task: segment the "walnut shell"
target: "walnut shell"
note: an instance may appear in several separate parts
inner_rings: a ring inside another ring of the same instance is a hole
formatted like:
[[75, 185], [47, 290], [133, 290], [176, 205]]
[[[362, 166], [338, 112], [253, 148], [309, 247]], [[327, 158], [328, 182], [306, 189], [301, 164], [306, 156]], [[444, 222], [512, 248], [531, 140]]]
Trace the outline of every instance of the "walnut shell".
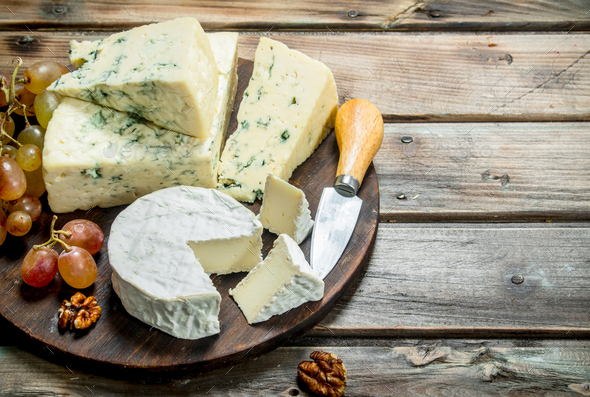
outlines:
[[298, 369], [298, 376], [308, 387], [311, 392], [319, 396], [338, 397], [342, 396], [345, 390], [346, 370], [342, 361], [335, 354], [321, 351], [315, 351], [309, 356], [315, 361], [304, 361], [299, 364]]
[[79, 292], [77, 292], [71, 299], [70, 301], [64, 300], [58, 312], [58, 326], [62, 328], [79, 329], [85, 329], [89, 327], [98, 320], [101, 314], [102, 310], [98, 305], [95, 297], [91, 296], [88, 298]]

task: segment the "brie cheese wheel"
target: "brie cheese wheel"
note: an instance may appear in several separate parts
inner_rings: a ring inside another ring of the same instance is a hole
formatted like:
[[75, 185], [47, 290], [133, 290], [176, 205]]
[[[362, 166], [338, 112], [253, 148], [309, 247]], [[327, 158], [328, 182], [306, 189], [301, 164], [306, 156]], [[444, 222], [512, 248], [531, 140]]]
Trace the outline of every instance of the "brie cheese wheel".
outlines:
[[217, 183], [218, 161], [231, 115], [237, 86], [237, 33], [217, 33], [208, 35], [213, 49], [219, 70], [219, 86], [216, 95], [214, 120], [206, 138], [195, 138], [162, 128], [128, 113], [115, 110], [77, 99], [65, 97], [55, 111], [46, 131], [43, 155], [44, 179], [48, 193], [48, 202], [53, 212], [60, 213], [70, 212], [78, 209], [88, 210], [96, 206], [105, 208], [130, 203], [144, 195], [163, 188], [181, 185], [205, 187], [215, 187]]
[[268, 173], [265, 185], [265, 192], [258, 218], [261, 222], [263, 227], [276, 234], [287, 234], [299, 245], [309, 234], [313, 227], [313, 222], [309, 208], [309, 204], [303, 191], [299, 189], [287, 182], [277, 177], [272, 173]]
[[206, 137], [213, 121], [215, 110], [215, 95], [218, 89], [218, 71], [213, 51], [206, 35], [196, 19], [187, 17], [155, 24], [141, 26], [125, 32], [114, 34], [105, 39], [81, 44], [73, 42], [71, 46], [71, 61], [80, 68], [61, 77], [49, 86], [49, 90], [64, 96], [69, 96], [130, 113], [153, 122], [163, 128], [201, 138]]
[[245, 316], [249, 324], [257, 323], [268, 320], [272, 316], [282, 314], [309, 301], [317, 301], [323, 298], [324, 290], [324, 283], [312, 270], [298, 244], [286, 234], [281, 234], [275, 241], [272, 249], [265, 260], [259, 264], [233, 289], [229, 291]]
[[161, 190], [140, 198], [120, 213], [113, 223], [108, 243], [108, 251], [112, 274], [113, 287], [128, 313], [148, 324], [178, 338], [196, 339], [219, 333], [218, 317], [221, 298], [207, 273], [225, 273], [250, 270], [261, 261], [262, 236], [262, 226], [252, 212], [230, 197], [212, 189], [181, 186]]
[[333, 127], [338, 104], [337, 90], [332, 73], [324, 64], [288, 47], [281, 43], [264, 37], [260, 40], [255, 56], [253, 74], [242, 100], [237, 117], [239, 127], [230, 137], [222, 154], [219, 181], [221, 190], [241, 201], [253, 202], [257, 197], [262, 198], [267, 173], [272, 172], [281, 179], [288, 180], [295, 168], [306, 160], [315, 150]]

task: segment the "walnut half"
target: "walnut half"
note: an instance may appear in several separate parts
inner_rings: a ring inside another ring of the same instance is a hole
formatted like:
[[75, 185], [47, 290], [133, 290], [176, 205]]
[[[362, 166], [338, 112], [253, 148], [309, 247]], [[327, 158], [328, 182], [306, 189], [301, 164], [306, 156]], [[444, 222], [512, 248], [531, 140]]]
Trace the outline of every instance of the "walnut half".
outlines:
[[64, 300], [58, 312], [59, 317], [58, 322], [59, 327], [64, 328], [86, 329], [96, 322], [100, 316], [102, 311], [98, 305], [95, 297], [91, 296], [87, 297], [78, 291], [75, 295], [73, 295], [70, 301]]
[[298, 376], [308, 387], [312, 393], [320, 396], [339, 397], [343, 395], [345, 388], [346, 374], [347, 372], [342, 361], [335, 354], [321, 351], [314, 351], [309, 357], [315, 361], [304, 361], [299, 364], [298, 369]]

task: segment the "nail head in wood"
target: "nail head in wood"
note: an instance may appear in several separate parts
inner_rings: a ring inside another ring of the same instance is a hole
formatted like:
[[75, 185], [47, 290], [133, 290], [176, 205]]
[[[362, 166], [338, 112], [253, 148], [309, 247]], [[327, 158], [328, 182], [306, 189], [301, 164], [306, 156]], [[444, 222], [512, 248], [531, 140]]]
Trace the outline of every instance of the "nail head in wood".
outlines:
[[358, 16], [358, 12], [354, 10], [352, 10], [347, 13], [348, 17], [352, 18], [356, 18]]
[[56, 6], [54, 9], [54, 11], [56, 14], [60, 14], [65, 12], [66, 11], [65, 7], [61, 6]]
[[413, 138], [409, 136], [404, 136], [401, 138], [401, 142], [404, 143], [408, 144], [413, 142]]
[[520, 284], [524, 282], [524, 276], [519, 274], [518, 275], [514, 275], [511, 279], [512, 283], [516, 284]]
[[407, 199], [406, 195], [402, 193], [400, 194], [399, 194], [395, 197], [400, 200], [404, 200]]

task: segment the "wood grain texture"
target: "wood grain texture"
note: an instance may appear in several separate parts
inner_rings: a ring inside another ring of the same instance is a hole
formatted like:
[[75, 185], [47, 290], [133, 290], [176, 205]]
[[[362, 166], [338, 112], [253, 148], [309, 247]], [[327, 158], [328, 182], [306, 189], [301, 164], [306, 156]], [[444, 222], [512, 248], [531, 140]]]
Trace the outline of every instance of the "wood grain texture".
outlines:
[[[374, 161], [380, 183], [381, 205], [380, 220], [385, 221], [409, 222], [424, 221], [484, 221], [488, 222], [509, 221], [590, 221], [590, 170], [587, 163], [590, 156], [589, 123], [473, 123], [387, 124], [384, 142]], [[404, 137], [411, 138], [412, 143], [402, 143]]]
[[285, 2], [275, 2], [267, 0], [245, 1], [202, 1], [188, 2], [178, 1], [160, 2], [152, 0], [85, 2], [66, 0], [51, 2], [40, 0], [10, 0], [3, 3], [10, 8], [0, 11], [0, 29], [58, 29], [105, 30], [126, 29], [144, 24], [162, 21], [188, 15], [196, 17], [206, 29], [267, 31], [272, 30], [315, 30], [326, 31], [339, 29], [354, 30], [497, 30], [518, 31], [541, 30], [587, 30], [590, 26], [590, 18], [587, 14], [587, 3], [573, 0], [494, 1], [476, 0], [434, 0], [419, 1], [411, 0], [389, 1], [384, 0], [319, 2], [315, 1]]
[[[442, 345], [425, 345], [414, 347], [330, 347], [326, 349], [342, 359], [347, 369], [346, 396], [389, 396], [394, 395], [413, 396], [436, 395], [470, 396], [525, 395], [552, 396], [574, 396], [587, 395], [589, 387], [590, 353], [586, 346], [580, 344], [576, 347], [508, 348], [473, 346], [469, 347], [453, 347]], [[198, 377], [151, 379], [146, 377], [132, 381], [111, 379], [81, 372], [77, 369], [53, 364], [14, 347], [0, 347], [0, 395], [49, 395], [152, 396], [175, 395], [248, 396], [308, 396], [303, 385], [297, 382], [296, 368], [298, 363], [309, 358], [310, 353], [324, 347], [283, 347], [261, 358]]]
[[[353, 35], [336, 33], [316, 35], [270, 35], [289, 46], [325, 63], [334, 72], [341, 104], [355, 98], [367, 99], [377, 106], [386, 121], [543, 121], [590, 120], [590, 36], [583, 34], [503, 34], [499, 35], [457, 34], [406, 34], [402, 33]], [[25, 67], [41, 59], [54, 59], [67, 63], [68, 42], [72, 39], [89, 39], [86, 35], [45, 35], [38, 32], [33, 35], [14, 32], [1, 32], [0, 37], [0, 68], [7, 69], [15, 56], [23, 57]], [[239, 41], [239, 57], [252, 60], [260, 37], [241, 35]], [[94, 40], [102, 36], [90, 36]]]
[[[358, 336], [426, 338], [449, 337], [495, 338], [500, 337], [553, 337], [557, 338], [590, 337], [588, 302], [590, 298], [590, 274], [587, 270], [590, 253], [590, 224], [481, 224], [381, 224], [374, 250], [365, 274], [359, 282], [337, 303], [335, 307], [308, 335], [327, 336]], [[522, 275], [525, 281], [517, 285], [511, 281], [515, 275]]]
[[[370, 167], [363, 185], [358, 195], [364, 202], [357, 224], [346, 251], [332, 272], [325, 278], [324, 297], [319, 301], [306, 303], [280, 316], [275, 316], [265, 322], [250, 326], [237, 305], [229, 295], [228, 290], [235, 287], [245, 274], [241, 273], [212, 277], [213, 282], [222, 297], [219, 319], [221, 330], [219, 334], [197, 340], [178, 339], [155, 329], [129, 315], [111, 286], [111, 270], [108, 259], [106, 242], [97, 256], [98, 276], [93, 286], [81, 291], [87, 296], [94, 295], [102, 309], [102, 315], [98, 322], [87, 331], [69, 332], [57, 327], [57, 312], [62, 301], [71, 297], [76, 292], [58, 277], [46, 287], [39, 289], [30, 287], [23, 282], [20, 273], [21, 261], [32, 246], [49, 240], [50, 211], [45, 211], [26, 236], [19, 238], [11, 236], [4, 242], [0, 256], [0, 292], [0, 313], [32, 338], [48, 345], [59, 353], [72, 355], [83, 360], [91, 360], [113, 369], [125, 367], [153, 370], [207, 370], [252, 358], [275, 348], [291, 336], [301, 334], [318, 322], [333, 306], [337, 300], [362, 272], [366, 263], [377, 231], [379, 200], [377, 179], [374, 167]], [[332, 132], [310, 158], [295, 170], [290, 182], [304, 191], [310, 204], [311, 214], [314, 218], [323, 188], [332, 185], [338, 162], [338, 149], [335, 136]], [[108, 237], [112, 222], [125, 205], [111, 208], [61, 214], [57, 224], [58, 228], [70, 220], [81, 218], [95, 221]], [[237, 110], [252, 73], [253, 62], [239, 59], [238, 70], [239, 80], [235, 104], [228, 129], [228, 135], [237, 129]], [[264, 255], [268, 253], [276, 236], [265, 230], [263, 235]], [[300, 246], [308, 261], [311, 242], [309, 237]], [[261, 203], [244, 204], [257, 215]]]

